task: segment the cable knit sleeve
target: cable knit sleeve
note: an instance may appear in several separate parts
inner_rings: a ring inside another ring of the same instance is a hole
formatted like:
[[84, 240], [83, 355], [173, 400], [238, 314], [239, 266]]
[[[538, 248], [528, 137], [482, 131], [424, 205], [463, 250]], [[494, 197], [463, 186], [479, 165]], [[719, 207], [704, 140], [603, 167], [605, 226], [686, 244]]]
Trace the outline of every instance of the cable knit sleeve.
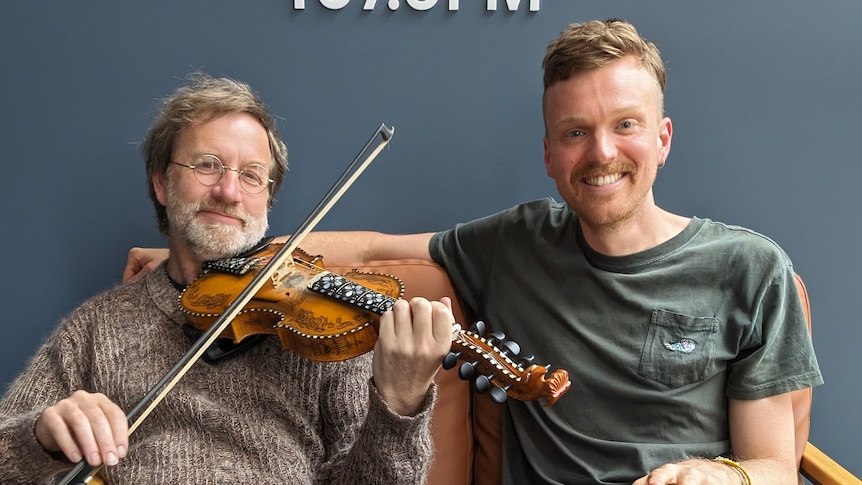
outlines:
[[35, 422], [44, 409], [69, 395], [77, 388], [82, 388], [82, 375], [89, 373], [86, 356], [89, 339], [90, 308], [85, 304], [61, 324], [35, 354], [24, 371], [13, 382], [0, 403], [0, 456], [5, 457], [0, 464], [0, 476], [4, 477], [6, 483], [50, 483], [52, 476], [70, 467], [70, 463], [61, 459], [61, 454], [51, 454], [45, 451], [35, 438], [34, 430]]

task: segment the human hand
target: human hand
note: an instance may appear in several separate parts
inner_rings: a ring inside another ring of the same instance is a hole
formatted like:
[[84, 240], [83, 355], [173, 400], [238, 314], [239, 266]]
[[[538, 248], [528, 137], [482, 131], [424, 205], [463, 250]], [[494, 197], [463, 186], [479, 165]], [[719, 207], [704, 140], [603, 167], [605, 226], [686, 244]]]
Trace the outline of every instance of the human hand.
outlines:
[[635, 481], [632, 485], [739, 485], [743, 483], [741, 476], [732, 468], [716, 461], [703, 459], [693, 459], [664, 465], [653, 470], [647, 475]]
[[125, 456], [128, 449], [128, 421], [123, 411], [103, 394], [77, 390], [69, 397], [45, 409], [36, 421], [35, 434], [38, 441], [47, 450], [53, 452], [62, 451], [70, 462], [78, 463], [83, 457], [90, 466], [114, 465]]
[[378, 339], [375, 345], [372, 365], [375, 385], [380, 395], [393, 411], [401, 415], [410, 415], [416, 412], [421, 405], [427, 391], [431, 385], [445, 355], [451, 348], [453, 325], [455, 321], [451, 308], [451, 300], [446, 298], [433, 302], [417, 297], [408, 301], [398, 300], [391, 311], [384, 313], [380, 319]]
[[129, 250], [126, 265], [123, 272], [122, 279], [122, 283], [128, 283], [136, 280], [155, 269], [159, 264], [168, 258], [169, 254], [169, 250], [165, 248], [148, 248], [134, 247]]

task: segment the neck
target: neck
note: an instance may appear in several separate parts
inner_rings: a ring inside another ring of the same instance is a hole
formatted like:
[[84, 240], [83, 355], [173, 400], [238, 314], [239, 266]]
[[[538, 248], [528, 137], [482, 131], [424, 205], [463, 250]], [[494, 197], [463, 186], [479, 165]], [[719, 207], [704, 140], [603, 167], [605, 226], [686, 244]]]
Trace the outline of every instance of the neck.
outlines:
[[182, 284], [189, 284], [197, 278], [202, 272], [201, 267], [204, 262], [204, 260], [194, 254], [185, 245], [179, 244], [172, 240], [169, 245], [170, 251], [170, 255], [166, 265], [166, 269], [169, 276], [173, 281]]
[[690, 219], [668, 212], [654, 205], [645, 209], [634, 217], [608, 225], [592, 225], [582, 219], [580, 220], [581, 228], [586, 242], [595, 251], [610, 256], [623, 256], [647, 250], [662, 244], [680, 233], [689, 223]]

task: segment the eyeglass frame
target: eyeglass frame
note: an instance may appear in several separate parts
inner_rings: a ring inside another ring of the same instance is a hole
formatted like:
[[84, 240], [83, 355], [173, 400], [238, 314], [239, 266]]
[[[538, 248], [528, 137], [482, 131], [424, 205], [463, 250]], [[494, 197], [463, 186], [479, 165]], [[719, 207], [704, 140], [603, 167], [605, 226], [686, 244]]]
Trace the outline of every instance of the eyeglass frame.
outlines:
[[[246, 184], [242, 182], [242, 176], [249, 167], [255, 166], [259, 167], [268, 173], [269, 171], [266, 167], [259, 163], [252, 163], [247, 165], [241, 169], [233, 168], [228, 166], [217, 156], [213, 154], [203, 154], [197, 158], [193, 164], [180, 163], [169, 159], [169, 163], [177, 165], [186, 168], [191, 169], [194, 177], [198, 182], [205, 186], [211, 187], [217, 185], [222, 179], [227, 170], [235, 172], [239, 175], [240, 186], [249, 194], [256, 194], [263, 193], [275, 180], [267, 177], [263, 178], [263, 183], [260, 190], [256, 192], [252, 192], [247, 188]], [[208, 184], [200, 180], [196, 169], [204, 158], [211, 158], [218, 162], [221, 167], [218, 178], [213, 183]]]

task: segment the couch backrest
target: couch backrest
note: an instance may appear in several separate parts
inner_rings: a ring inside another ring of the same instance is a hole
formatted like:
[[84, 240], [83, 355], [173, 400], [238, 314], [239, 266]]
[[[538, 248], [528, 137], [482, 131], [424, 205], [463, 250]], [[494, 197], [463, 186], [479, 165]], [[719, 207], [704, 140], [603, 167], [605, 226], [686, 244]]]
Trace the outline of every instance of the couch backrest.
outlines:
[[[438, 402], [433, 414], [431, 423], [435, 444], [435, 458], [427, 485], [498, 485], [501, 481], [502, 406], [491, 401], [487, 396], [476, 394], [471, 383], [461, 380], [454, 369], [439, 372], [436, 379], [438, 387]], [[431, 299], [438, 299], [445, 296], [453, 297], [453, 308], [456, 320], [467, 327], [472, 323], [471, 317], [458, 299], [446, 272], [439, 266], [427, 260], [389, 260], [353, 265], [327, 266], [328, 271], [341, 274], [356, 269], [362, 271], [396, 276], [402, 280], [405, 286], [404, 297], [421, 296]], [[796, 423], [796, 448], [798, 464], [808, 439], [810, 422], [811, 388], [793, 392], [794, 415]], [[808, 295], [802, 279], [797, 276], [796, 281], [810, 330], [811, 322]]]

